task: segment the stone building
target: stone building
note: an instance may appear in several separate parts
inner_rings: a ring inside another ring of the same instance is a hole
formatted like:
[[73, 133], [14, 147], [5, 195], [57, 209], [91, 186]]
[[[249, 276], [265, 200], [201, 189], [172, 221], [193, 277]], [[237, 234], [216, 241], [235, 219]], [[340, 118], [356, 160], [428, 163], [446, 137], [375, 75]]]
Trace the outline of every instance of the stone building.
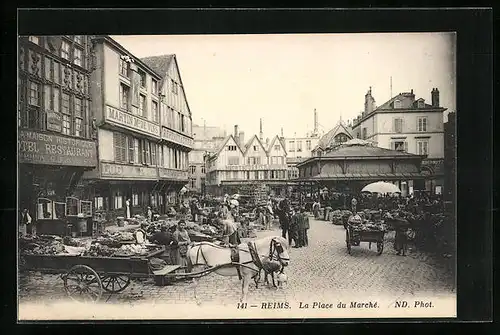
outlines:
[[373, 141], [378, 147], [427, 156], [422, 165], [423, 172], [427, 174], [426, 179], [417, 181], [415, 185], [404, 185], [398, 185], [403, 188], [426, 191], [433, 193], [441, 193], [443, 185], [444, 132], [443, 125], [443, 114], [446, 109], [440, 106], [439, 97], [440, 93], [436, 87], [431, 90], [431, 104], [426, 103], [425, 99], [416, 97], [413, 91], [400, 93], [390, 99], [381, 105], [377, 106], [370, 87], [365, 96], [365, 107], [361, 114], [352, 123], [352, 134], [356, 138]]

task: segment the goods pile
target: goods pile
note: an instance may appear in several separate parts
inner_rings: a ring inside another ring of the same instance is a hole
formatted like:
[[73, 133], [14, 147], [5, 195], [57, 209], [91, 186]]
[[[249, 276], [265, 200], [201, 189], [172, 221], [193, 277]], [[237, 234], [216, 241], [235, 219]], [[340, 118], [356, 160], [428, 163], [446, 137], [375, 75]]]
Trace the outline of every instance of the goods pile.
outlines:
[[352, 212], [348, 210], [336, 210], [332, 212], [332, 222], [337, 225], [342, 225], [351, 215], [352, 217]]
[[386, 230], [382, 222], [382, 221], [375, 222], [368, 220], [359, 213], [349, 218], [348, 223], [355, 231], [384, 231]]
[[20, 238], [19, 242], [19, 246], [21, 253], [27, 254], [38, 255], [53, 255], [62, 254], [66, 253], [64, 245], [61, 238], [56, 236], [46, 236], [42, 235], [40, 236], [28, 236]]

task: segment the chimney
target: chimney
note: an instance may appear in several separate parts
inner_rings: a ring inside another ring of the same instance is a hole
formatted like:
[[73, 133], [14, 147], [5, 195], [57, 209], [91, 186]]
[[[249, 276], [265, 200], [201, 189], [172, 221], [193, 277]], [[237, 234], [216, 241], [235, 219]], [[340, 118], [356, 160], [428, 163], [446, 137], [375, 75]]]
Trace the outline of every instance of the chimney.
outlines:
[[263, 141], [263, 126], [262, 117], [260, 120], [260, 130], [259, 137], [260, 141]]
[[372, 90], [371, 86], [370, 86], [368, 91], [365, 96], [365, 107], [363, 115], [364, 115], [371, 113], [373, 110], [374, 104], [374, 100], [371, 94]]
[[433, 107], [440, 107], [439, 98], [439, 90], [437, 88], [433, 88], [431, 92], [431, 103]]
[[284, 137], [283, 132], [283, 128], [281, 128], [281, 137], [283, 138]]
[[314, 134], [315, 136], [318, 132], [318, 123], [317, 112], [315, 108], [314, 111]]
[[238, 125], [235, 125], [234, 128], [234, 137], [237, 144], [240, 145], [240, 142], [238, 130]]
[[242, 144], [243, 146], [245, 142], [244, 141], [244, 133], [245, 132], [241, 131], [240, 130], [239, 135], [240, 147]]

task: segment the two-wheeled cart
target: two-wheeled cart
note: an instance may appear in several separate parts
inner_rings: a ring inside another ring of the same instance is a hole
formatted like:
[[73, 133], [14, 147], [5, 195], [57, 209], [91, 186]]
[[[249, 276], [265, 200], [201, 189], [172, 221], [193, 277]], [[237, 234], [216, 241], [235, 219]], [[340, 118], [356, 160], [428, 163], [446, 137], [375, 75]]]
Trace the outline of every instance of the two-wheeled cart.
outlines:
[[[102, 297], [103, 291], [111, 293], [117, 293], [126, 289], [134, 278], [147, 278], [155, 276], [154, 271], [151, 267], [149, 261], [150, 259], [163, 253], [165, 249], [161, 248], [143, 256], [119, 257], [99, 257], [75, 255], [48, 255], [26, 254], [21, 255], [21, 269], [25, 271], [38, 271], [44, 273], [62, 273], [60, 277], [63, 281], [65, 291], [70, 298], [77, 301], [96, 302]], [[161, 270], [165, 274], [174, 272], [181, 267], [177, 265], [168, 265]]]
[[382, 254], [384, 247], [384, 240], [385, 230], [377, 230], [365, 229], [360, 225], [353, 225], [348, 223], [345, 227], [346, 227], [346, 240], [347, 250], [350, 255], [352, 246], [360, 246], [360, 242], [369, 242], [369, 247], [371, 250], [371, 243], [376, 243], [377, 249], [377, 254], [380, 255]]

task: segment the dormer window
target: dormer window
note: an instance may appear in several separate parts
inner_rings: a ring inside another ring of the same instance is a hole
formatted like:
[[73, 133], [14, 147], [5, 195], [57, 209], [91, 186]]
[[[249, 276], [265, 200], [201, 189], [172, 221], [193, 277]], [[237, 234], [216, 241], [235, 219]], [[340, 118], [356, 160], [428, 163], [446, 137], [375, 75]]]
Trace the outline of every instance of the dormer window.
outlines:
[[399, 100], [395, 100], [394, 103], [394, 108], [396, 109], [401, 108], [401, 101]]
[[417, 105], [418, 108], [423, 108], [425, 107], [425, 103], [424, 100], [418, 100]]

